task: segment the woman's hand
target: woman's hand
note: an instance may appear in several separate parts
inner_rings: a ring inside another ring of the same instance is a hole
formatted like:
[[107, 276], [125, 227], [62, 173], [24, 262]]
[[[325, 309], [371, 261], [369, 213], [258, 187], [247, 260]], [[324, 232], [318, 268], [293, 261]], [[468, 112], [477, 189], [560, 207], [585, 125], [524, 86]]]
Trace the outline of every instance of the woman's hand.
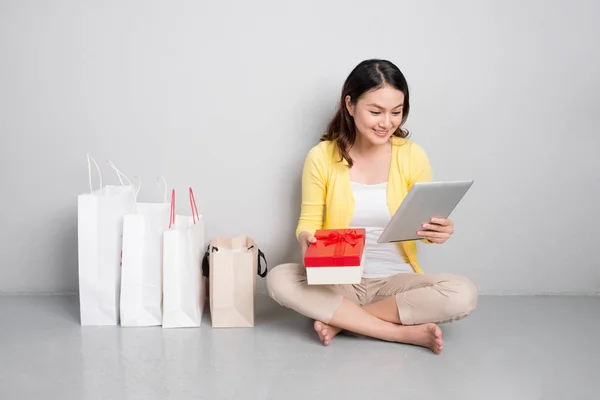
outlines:
[[454, 226], [452, 221], [448, 219], [438, 218], [432, 218], [430, 222], [422, 225], [423, 229], [422, 231], [416, 232], [419, 236], [432, 242], [439, 244], [446, 242], [454, 232]]
[[299, 234], [298, 239], [299, 242], [302, 250], [302, 256], [303, 260], [308, 248], [311, 243], [315, 243], [317, 241], [316, 239], [311, 233], [304, 231]]

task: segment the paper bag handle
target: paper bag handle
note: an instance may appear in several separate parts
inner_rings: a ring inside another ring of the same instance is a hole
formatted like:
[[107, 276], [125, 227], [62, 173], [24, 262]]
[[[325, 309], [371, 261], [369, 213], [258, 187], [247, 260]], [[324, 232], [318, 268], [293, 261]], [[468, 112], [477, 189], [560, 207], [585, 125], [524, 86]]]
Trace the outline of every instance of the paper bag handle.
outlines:
[[[200, 219], [195, 199], [192, 188], [189, 186], [190, 203], [192, 211], [193, 223], [196, 224]], [[171, 197], [170, 214], [170, 218], [169, 229], [174, 225], [175, 221], [175, 191], [173, 188]], [[166, 186], [166, 180], [165, 183]]]
[[[260, 277], [264, 278], [267, 274], [268, 267], [267, 266], [267, 261], [264, 253], [258, 248], [258, 268], [257, 273]], [[209, 262], [209, 255], [211, 251], [211, 246], [213, 252], [218, 250], [218, 248], [214, 246], [208, 245], [207, 249], [204, 255], [202, 262], [202, 272], [203, 276], [208, 278], [210, 273]], [[261, 257], [264, 261], [264, 271], [262, 270], [261, 265]], [[248, 250], [252, 249], [255, 246], [253, 245], [248, 248]]]
[[129, 185], [133, 186], [133, 185], [126, 175], [121, 172], [111, 160], [107, 160], [108, 165], [117, 173], [117, 176], [122, 186], [126, 185], [125, 184], [122, 178], [124, 178], [127, 182]]
[[170, 209], [170, 218], [169, 229], [172, 227], [175, 221], [175, 190], [173, 189], [172, 191]]
[[200, 219], [196, 202], [192, 187], [190, 185], [189, 189], [190, 203], [192, 211], [193, 221], [195, 225]]
[[98, 165], [91, 155], [88, 152], [87, 156], [88, 170], [89, 185], [90, 189], [90, 193], [93, 193], [92, 176], [92, 172], [91, 165], [92, 161], [95, 166], [98, 173], [99, 181], [99, 188], [102, 188], [103, 183], [102, 182], [102, 174], [100, 169]]
[[[265, 254], [259, 248], [257, 249], [258, 253], [258, 264], [257, 273], [260, 277], [264, 278], [267, 274], [268, 266]], [[261, 264], [261, 257], [264, 261], [264, 271], [262, 271]], [[251, 249], [255, 246], [253, 245], [247, 249]]]
[[[168, 185], [166, 179], [161, 175], [156, 178], [157, 182], [157, 184], [160, 188], [161, 184], [161, 180], [162, 181], [164, 188], [162, 191], [163, 197], [163, 203], [167, 203], [168, 187]], [[134, 201], [137, 205], [139, 193], [141, 189], [142, 181], [140, 177], [134, 176], [134, 179], [137, 179], [138, 183], [137, 189], [134, 196]]]
[[[202, 263], [202, 273], [204, 277], [208, 278], [209, 276], [209, 254], [211, 246], [210, 244], [209, 244], [203, 258]], [[213, 247], [213, 252], [215, 249], [218, 250], [216, 247]]]
[[[259, 249], [258, 250], [258, 270], [257, 272], [259, 276], [263, 278], [266, 277], [268, 269], [266, 257], [264, 253]], [[261, 272], [261, 261], [260, 263], [261, 257], [264, 261], [264, 271]]]
[[157, 182], [158, 182], [162, 181], [164, 185], [163, 196], [163, 202], [166, 203], [167, 201], [168, 189], [168, 185], [166, 179], [162, 175], [157, 177]]

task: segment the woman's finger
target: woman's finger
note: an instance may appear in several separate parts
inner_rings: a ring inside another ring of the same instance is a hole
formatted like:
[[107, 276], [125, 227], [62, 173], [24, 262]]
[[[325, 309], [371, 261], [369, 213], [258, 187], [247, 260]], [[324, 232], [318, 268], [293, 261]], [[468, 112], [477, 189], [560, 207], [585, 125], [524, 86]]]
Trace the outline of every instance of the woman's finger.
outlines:
[[437, 232], [447, 232], [447, 233], [451, 232], [452, 228], [448, 226], [444, 226], [435, 224], [423, 224], [423, 228], [426, 229]]
[[451, 220], [442, 218], [432, 218], [430, 221], [431, 223], [443, 226], [452, 226], [452, 224], [453, 224]]
[[431, 239], [444, 239], [448, 237], [449, 236], [447, 233], [431, 231], [419, 231], [416, 233], [420, 236], [424, 238]]

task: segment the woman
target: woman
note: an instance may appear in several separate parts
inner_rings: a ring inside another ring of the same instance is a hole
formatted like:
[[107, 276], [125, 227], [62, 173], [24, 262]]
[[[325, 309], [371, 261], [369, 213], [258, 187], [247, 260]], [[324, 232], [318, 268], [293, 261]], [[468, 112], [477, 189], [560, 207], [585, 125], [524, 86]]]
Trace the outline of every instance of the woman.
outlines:
[[[278, 303], [314, 320], [314, 328], [325, 346], [341, 331], [345, 330], [384, 340], [424, 346], [438, 354], [443, 350], [442, 331], [436, 324], [453, 321], [469, 315], [476, 308], [478, 292], [476, 286], [466, 278], [448, 274], [423, 274], [417, 258], [415, 242], [379, 244], [377, 239], [415, 181], [431, 181], [431, 170], [427, 155], [418, 145], [407, 139], [408, 133], [403, 127], [410, 109], [408, 85], [401, 71], [391, 62], [383, 60], [366, 60], [355, 67], [344, 84], [339, 108], [318, 145], [309, 150], [302, 175], [302, 207], [296, 234], [304, 255], [309, 244], [315, 242], [314, 233], [319, 229], [365, 228], [367, 232], [365, 249], [366, 257], [362, 282], [356, 285], [307, 285], [305, 266], [298, 264], [282, 264], [272, 269], [267, 279], [269, 295]], [[453, 222], [446, 219], [433, 219], [418, 233], [424, 243], [445, 243], [453, 232]]]

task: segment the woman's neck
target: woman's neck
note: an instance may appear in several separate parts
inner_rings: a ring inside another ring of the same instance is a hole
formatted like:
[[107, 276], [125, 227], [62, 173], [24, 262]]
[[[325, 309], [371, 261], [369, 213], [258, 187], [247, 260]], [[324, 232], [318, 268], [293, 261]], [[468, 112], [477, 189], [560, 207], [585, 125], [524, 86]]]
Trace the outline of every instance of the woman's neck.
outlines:
[[365, 139], [360, 133], [357, 133], [355, 142], [353, 146], [351, 147], [350, 152], [362, 158], [367, 158], [380, 155], [389, 151], [391, 147], [391, 143], [392, 139], [390, 138], [385, 144], [377, 145], [374, 144]]

